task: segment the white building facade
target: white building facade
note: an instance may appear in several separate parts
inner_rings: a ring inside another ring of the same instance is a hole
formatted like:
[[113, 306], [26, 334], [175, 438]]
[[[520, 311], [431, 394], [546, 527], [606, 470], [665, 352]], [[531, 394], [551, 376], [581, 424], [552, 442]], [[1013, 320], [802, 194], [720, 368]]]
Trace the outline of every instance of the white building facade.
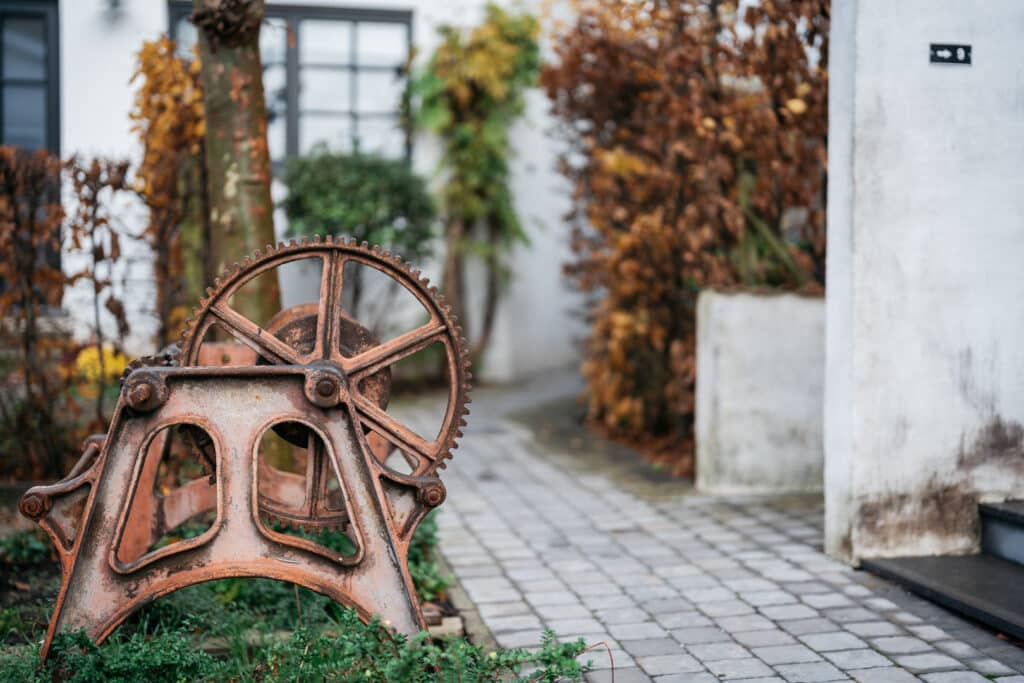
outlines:
[[[267, 20], [260, 35], [268, 109], [268, 138], [273, 161], [282, 162], [322, 141], [335, 151], [361, 150], [410, 159], [415, 170], [438, 185], [438, 144], [427, 136], [408, 137], [397, 125], [398, 109], [406, 78], [396, 71], [413, 50], [421, 64], [437, 44], [438, 25], [472, 26], [483, 18], [484, 0], [424, 0], [413, 3], [361, 1], [355, 6], [340, 0], [274, 0], [267, 3]], [[165, 0], [0, 0], [0, 39], [3, 56], [0, 129], [4, 143], [48, 148], [65, 158], [72, 154], [138, 160], [142, 152], [129, 122], [135, 86], [130, 83], [141, 43], [168, 32], [184, 46], [195, 39], [194, 29], [187, 21], [191, 3]], [[529, 236], [529, 244], [519, 245], [509, 259], [514, 275], [506, 288], [496, 322], [492, 345], [481, 368], [484, 379], [511, 381], [575, 362], [576, 342], [584, 332], [575, 315], [580, 303], [562, 277], [562, 265], [569, 257], [568, 236], [561, 219], [569, 207], [569, 187], [554, 167], [560, 143], [552, 137], [546, 97], [538, 91], [528, 93], [526, 114], [512, 132], [514, 150], [512, 185], [519, 216]], [[132, 332], [125, 345], [131, 355], [151, 352], [155, 326], [153, 277], [149, 253], [142, 244], [130, 244], [114, 280], [128, 311]], [[75, 336], [84, 340], [92, 334], [91, 292], [79, 286], [66, 291], [64, 303]], [[133, 198], [117, 208], [116, 215], [130, 233], [145, 226], [146, 208]], [[285, 303], [309, 283], [283, 277], [282, 290]], [[287, 228], [281, 210], [275, 222], [279, 239]], [[63, 256], [68, 273], [78, 269], [73, 256]], [[437, 264], [425, 264], [425, 271], [439, 281]], [[275, 200], [283, 196], [284, 188], [275, 180]]]

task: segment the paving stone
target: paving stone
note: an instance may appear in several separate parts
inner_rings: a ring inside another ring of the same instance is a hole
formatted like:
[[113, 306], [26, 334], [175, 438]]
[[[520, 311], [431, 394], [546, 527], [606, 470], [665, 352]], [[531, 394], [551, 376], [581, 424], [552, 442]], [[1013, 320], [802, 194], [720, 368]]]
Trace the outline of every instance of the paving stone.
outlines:
[[996, 660], [991, 658], [977, 659], [967, 660], [965, 663], [972, 669], [983, 674], [990, 675], [1005, 675], [1017, 673], [1016, 671]]
[[733, 642], [722, 642], [718, 643], [687, 645], [686, 648], [692, 655], [702, 662], [706, 662], [730, 659], [741, 659], [750, 657], [751, 653], [745, 647]]
[[622, 648], [634, 656], [641, 656], [674, 654], [682, 652], [682, 647], [679, 642], [671, 638], [653, 638], [633, 640], [621, 640], [620, 644]]
[[765, 677], [774, 675], [773, 670], [760, 660], [752, 657], [748, 658], [707, 662], [707, 668], [721, 680], [747, 679], [757, 677]]
[[964, 666], [960, 662], [946, 655], [932, 652], [932, 653], [901, 655], [895, 657], [895, 662], [906, 669], [915, 672], [924, 672], [961, 668]]
[[859, 650], [848, 650], [822, 653], [826, 658], [844, 671], [867, 668], [892, 666], [893, 662], [874, 650], [866, 649]]
[[813, 662], [822, 660], [819, 655], [805, 646], [797, 644], [784, 645], [753, 648], [754, 655], [771, 665]]
[[768, 629], [770, 630], [752, 631], [745, 631], [732, 634], [737, 641], [750, 648], [794, 644], [797, 642], [793, 636], [778, 629]]
[[817, 651], [823, 652], [830, 651], [860, 649], [869, 646], [864, 641], [848, 633], [838, 632], [831, 633], [810, 634], [799, 636], [799, 639], [808, 646]]
[[721, 617], [715, 621], [720, 627], [733, 634], [745, 631], [749, 631], [764, 630], [774, 628], [774, 623], [762, 616], [754, 614], [729, 617]]
[[898, 609], [898, 605], [897, 605], [891, 601], [884, 598], [871, 598], [864, 601], [864, 604], [869, 608], [880, 611], [889, 611]]
[[477, 609], [484, 618], [499, 617], [506, 616], [527, 614], [531, 612], [530, 607], [524, 602], [520, 600], [508, 602], [477, 605]]
[[895, 667], [882, 667], [849, 671], [851, 676], [860, 683], [917, 683], [920, 679], [911, 673], [902, 669]]
[[710, 626], [714, 623], [710, 618], [698, 612], [678, 612], [680, 613], [658, 614], [654, 614], [653, 617], [659, 624], [668, 629]]
[[540, 620], [536, 615], [528, 614], [493, 618], [487, 620], [487, 624], [491, 631], [495, 633], [524, 630], [525, 629], [541, 629], [541, 624]]
[[948, 640], [946, 641], [938, 641], [933, 643], [934, 647], [962, 660], [982, 657], [982, 653], [971, 645], [961, 641]]
[[889, 622], [879, 621], [870, 621], [872, 622], [848, 623], [843, 625], [844, 629], [859, 636], [869, 637], [874, 636], [880, 636], [899, 635], [904, 633], [903, 629]]
[[844, 608], [825, 610], [825, 616], [829, 619], [838, 623], [858, 622], [874, 620], [878, 618], [877, 614], [866, 609], [857, 607]]
[[527, 630], [496, 634], [495, 638], [502, 647], [516, 648], [521, 647], [526, 647], [539, 645], [542, 633], [539, 629]]
[[802, 599], [806, 604], [816, 609], [832, 608], [849, 606], [853, 604], [849, 598], [842, 594], [838, 593], [822, 593], [818, 594], [803, 595]]
[[533, 608], [539, 616], [545, 620], [565, 618], [565, 619], [588, 618], [593, 616], [591, 612], [585, 606], [578, 604], [573, 605], [540, 605]]
[[695, 611], [693, 604], [680, 597], [675, 597], [667, 599], [663, 598], [645, 601], [641, 602], [641, 607], [653, 615], [669, 613], [687, 612], [691, 612]]
[[906, 629], [917, 637], [930, 642], [949, 638], [949, 634], [939, 628], [932, 625], [910, 625]]
[[775, 667], [785, 680], [791, 683], [819, 683], [831, 681], [848, 680], [847, 676], [833, 665], [825, 662], [780, 665]]
[[719, 587], [711, 588], [697, 588], [681, 591], [683, 597], [692, 603], [696, 604], [712, 602], [720, 602], [734, 600], [736, 596], [733, 592], [727, 589]]
[[596, 619], [588, 618], [581, 619], [555, 619], [546, 621], [545, 626], [555, 632], [558, 637], [576, 637], [581, 634], [601, 631], [603, 627]]
[[[657, 683], [718, 683], [718, 679], [710, 673], [705, 672], [703, 673], [684, 673], [656, 676], [653, 680]], [[746, 683], [752, 683], [749, 679]]]
[[729, 634], [715, 627], [697, 627], [695, 628], [687, 628], [672, 630], [671, 635], [682, 644], [687, 646], [697, 644], [730, 641], [732, 640]]
[[582, 583], [574, 582], [572, 585], [572, 591], [581, 596], [592, 595], [620, 595], [624, 594], [617, 584], [608, 582], [590, 583]]
[[814, 618], [821, 616], [817, 611], [805, 605], [798, 604], [778, 606], [765, 607], [760, 610], [764, 616], [775, 621], [792, 620]]
[[697, 608], [706, 615], [710, 617], [718, 617], [735, 616], [754, 613], [754, 608], [747, 603], [737, 600], [730, 601], [701, 603], [697, 605]]
[[590, 609], [606, 609], [622, 607], [630, 607], [635, 606], [635, 602], [630, 596], [623, 594], [582, 596], [580, 601]]
[[933, 649], [931, 645], [919, 639], [907, 636], [898, 636], [894, 637], [885, 637], [873, 639], [871, 642], [874, 647], [884, 653], [895, 654], [903, 654], [923, 652], [929, 651]]
[[953, 671], [949, 672], [944, 672], [925, 674], [921, 677], [929, 683], [989, 683], [990, 679], [972, 671]]
[[804, 619], [789, 621], [782, 621], [778, 622], [779, 627], [796, 636], [821, 633], [828, 633], [837, 630], [837, 625], [827, 619], [819, 618]]
[[640, 669], [635, 667], [625, 668], [620, 668], [616, 667], [614, 674], [609, 670], [593, 671], [585, 675], [585, 680], [589, 683], [647, 683], [652, 680], [651, 677]]
[[579, 599], [572, 593], [568, 591], [544, 591], [546, 592], [527, 593], [523, 596], [527, 602], [535, 607], [545, 605], [564, 605], [579, 604]]
[[660, 638], [664, 637], [668, 634], [664, 628], [653, 622], [641, 622], [630, 624], [613, 624], [608, 626], [609, 631], [616, 639], [623, 640], [631, 640], [643, 638]]
[[798, 602], [795, 596], [784, 591], [778, 590], [764, 591], [741, 593], [740, 598], [745, 602], [756, 607], [770, 606], [792, 604]]
[[705, 669], [697, 660], [687, 654], [664, 655], [644, 656], [637, 657], [636, 661], [643, 670], [652, 675], [669, 674], [688, 672], [701, 672]]

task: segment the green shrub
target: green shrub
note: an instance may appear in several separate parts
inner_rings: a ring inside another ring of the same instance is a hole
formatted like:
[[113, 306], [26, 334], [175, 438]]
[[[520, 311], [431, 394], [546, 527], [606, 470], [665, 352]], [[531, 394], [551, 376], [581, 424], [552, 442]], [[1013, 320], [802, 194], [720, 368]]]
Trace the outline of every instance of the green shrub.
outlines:
[[406, 162], [362, 154], [334, 154], [319, 146], [311, 155], [292, 159], [287, 164], [284, 179], [288, 193], [283, 205], [289, 221], [289, 232], [294, 235], [317, 235], [342, 234], [392, 250], [413, 261], [419, 261], [429, 256], [434, 233], [435, 208], [422, 178], [414, 174]]
[[50, 559], [52, 551], [51, 543], [43, 531], [38, 528], [21, 531], [0, 539], [0, 561], [12, 565], [38, 565]]
[[394, 633], [376, 619], [364, 625], [353, 610], [341, 610], [331, 632], [316, 632], [300, 628], [287, 639], [256, 649], [247, 659], [220, 660], [197, 648], [187, 626], [147, 635], [139, 631], [127, 637], [117, 633], [106, 645], [96, 646], [82, 633], [59, 635], [46, 665], [38, 668], [38, 645], [13, 654], [0, 655], [0, 682], [38, 683], [64, 679], [76, 683], [144, 681], [151, 683], [182, 681], [354, 681], [378, 683], [536, 681], [581, 680], [586, 668], [576, 661], [585, 649], [585, 642], [557, 643], [552, 632], [546, 632], [536, 653], [521, 648], [488, 652], [460, 638], [430, 640], [422, 633], [410, 639]]

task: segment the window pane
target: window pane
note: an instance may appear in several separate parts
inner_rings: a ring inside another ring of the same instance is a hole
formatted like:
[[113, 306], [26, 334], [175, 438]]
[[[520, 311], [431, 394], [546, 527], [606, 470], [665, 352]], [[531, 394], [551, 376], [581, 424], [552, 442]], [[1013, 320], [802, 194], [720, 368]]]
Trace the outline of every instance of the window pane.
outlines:
[[379, 119], [359, 119], [358, 124], [358, 131], [359, 151], [366, 153], [371, 153], [394, 159], [404, 158], [406, 138], [405, 131], [399, 127], [397, 119], [387, 118]]
[[405, 79], [394, 72], [384, 71], [362, 71], [358, 73], [357, 111], [367, 113], [387, 113], [400, 111], [401, 106], [401, 99], [405, 89]]
[[360, 65], [404, 66], [408, 57], [408, 44], [407, 25], [398, 23], [380, 23], [360, 22], [357, 27], [357, 60]]
[[274, 64], [285, 65], [288, 32], [286, 19], [269, 17], [264, 20], [260, 28], [260, 48], [261, 60], [264, 67]]
[[302, 111], [313, 110], [342, 112], [351, 109], [350, 93], [351, 73], [345, 68], [327, 69], [307, 68], [301, 70], [300, 77], [299, 106]]
[[287, 158], [286, 143], [286, 118], [283, 115], [279, 116], [268, 116], [267, 134], [268, 138], [268, 150], [271, 161], [282, 161]]
[[351, 121], [349, 117], [344, 115], [302, 115], [299, 121], [299, 138], [300, 154], [307, 154], [319, 143], [324, 143], [331, 151], [340, 152], [346, 152], [351, 151]]
[[46, 91], [43, 85], [34, 85], [20, 86], [10, 85], [4, 87], [2, 95], [3, 103], [3, 143], [33, 150], [46, 147], [47, 142], [46, 135], [47, 122], [46, 117]]
[[300, 63], [339, 64], [347, 64], [350, 60], [352, 23], [347, 21], [319, 20], [304, 20], [300, 23], [299, 34], [299, 45]]
[[3, 44], [3, 77], [8, 78], [46, 79], [46, 47], [44, 23], [41, 18], [4, 18], [2, 38]]
[[194, 48], [198, 40], [197, 29], [189, 20], [187, 16], [178, 20], [175, 26], [176, 51], [179, 56], [184, 59], [192, 59]]
[[287, 92], [286, 88], [287, 76], [285, 65], [264, 66], [263, 80], [266, 106], [268, 114], [268, 118], [272, 120], [276, 117], [285, 117], [287, 109]]

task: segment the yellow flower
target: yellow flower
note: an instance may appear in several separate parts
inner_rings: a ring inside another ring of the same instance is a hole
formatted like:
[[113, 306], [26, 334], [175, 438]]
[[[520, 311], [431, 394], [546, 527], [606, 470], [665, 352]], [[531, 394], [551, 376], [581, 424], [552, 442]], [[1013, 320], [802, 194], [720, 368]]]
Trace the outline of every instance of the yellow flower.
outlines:
[[75, 373], [80, 381], [95, 383], [100, 381], [102, 370], [104, 380], [109, 383], [115, 381], [124, 371], [128, 362], [127, 357], [109, 344], [104, 344], [102, 348], [102, 367], [101, 362], [100, 350], [94, 345], [83, 348], [75, 358]]

